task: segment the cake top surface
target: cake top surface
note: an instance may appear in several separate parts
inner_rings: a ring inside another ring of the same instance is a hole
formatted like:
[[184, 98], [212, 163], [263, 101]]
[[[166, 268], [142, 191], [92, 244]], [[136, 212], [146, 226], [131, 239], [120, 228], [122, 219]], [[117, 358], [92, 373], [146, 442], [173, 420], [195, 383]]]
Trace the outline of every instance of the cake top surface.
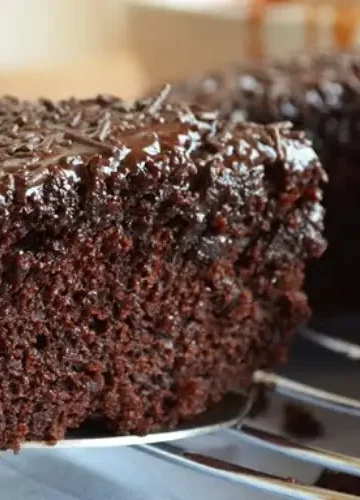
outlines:
[[144, 129], [152, 122], [160, 122], [182, 120], [181, 110], [173, 106], [160, 118], [158, 112], [168, 91], [166, 88], [153, 98], [132, 104], [128, 104], [116, 97], [100, 95], [92, 99], [82, 100], [72, 99], [56, 101], [41, 98], [37, 101], [21, 101], [14, 97], [3, 97], [0, 102], [0, 177], [9, 174], [26, 176], [29, 184], [38, 177], [40, 172], [44, 173], [51, 164], [60, 163], [76, 163], [81, 156], [91, 156], [97, 154], [120, 157], [124, 155], [126, 137], [130, 137], [136, 129]]
[[[129, 104], [115, 97], [101, 96], [86, 100], [69, 99], [56, 102], [44, 99], [33, 102], [21, 101], [12, 97], [5, 97], [0, 100], [0, 184], [11, 179], [29, 188], [40, 185], [51, 172], [60, 170], [74, 176], [78, 166], [88, 164], [93, 157], [97, 157], [99, 166], [108, 174], [121, 169], [124, 175], [130, 170], [143, 169], [147, 159], [169, 164], [170, 157], [177, 157], [175, 163], [197, 158], [197, 165], [215, 156], [246, 161], [248, 165], [261, 163], [266, 157], [274, 160], [276, 156], [284, 157], [285, 150], [300, 167], [317, 158], [302, 133], [292, 131], [290, 125], [285, 123], [268, 126], [249, 124], [235, 124], [219, 119], [217, 111], [206, 111], [196, 106], [167, 102], [170, 86], [165, 86], [160, 92], [151, 98]], [[293, 156], [297, 145], [303, 147], [303, 154]]]

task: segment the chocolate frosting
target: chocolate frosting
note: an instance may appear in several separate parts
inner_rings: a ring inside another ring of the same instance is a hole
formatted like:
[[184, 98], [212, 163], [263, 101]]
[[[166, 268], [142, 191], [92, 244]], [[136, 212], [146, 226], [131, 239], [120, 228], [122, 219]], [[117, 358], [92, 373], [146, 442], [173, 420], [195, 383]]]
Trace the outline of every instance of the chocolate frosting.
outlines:
[[[54, 169], [55, 164], [65, 170], [76, 172], [79, 165], [88, 164], [92, 157], [99, 156], [107, 159], [107, 166], [101, 165], [105, 173], [120, 169], [125, 175], [128, 170], [141, 169], [142, 163], [148, 158], [160, 157], [171, 152], [189, 158], [197, 158], [203, 162], [215, 157], [233, 158], [234, 149], [229, 143], [240, 140], [242, 160], [252, 164], [261, 164], [265, 158], [271, 158], [278, 154], [283, 157], [286, 149], [290, 155], [289, 140], [293, 140], [302, 145], [303, 153], [293, 159], [296, 164], [296, 169], [306, 167], [307, 162], [316, 161], [316, 156], [302, 133], [292, 131], [289, 123], [281, 123], [266, 127], [254, 124], [236, 125], [226, 120], [220, 120], [217, 112], [205, 111], [198, 107], [166, 102], [171, 87], [166, 86], [152, 98], [129, 104], [113, 96], [99, 96], [94, 99], [82, 100], [71, 99], [54, 102], [47, 99], [41, 99], [35, 102], [21, 101], [13, 97], [5, 97], [0, 100], [0, 183], [10, 178], [23, 180], [28, 189], [42, 183]], [[256, 155], [252, 149], [258, 147]]]
[[[47, 228], [57, 232], [77, 226], [81, 220], [107, 225], [110, 219], [118, 222], [125, 217], [134, 225], [146, 225], [174, 218], [175, 224], [188, 227], [180, 244], [187, 249], [209, 221], [216, 225], [216, 213], [227, 213], [223, 224], [231, 222], [233, 237], [245, 248], [259, 231], [265, 231], [288, 211], [296, 227], [303, 225], [302, 230], [296, 232], [299, 245], [287, 237], [293, 252], [311, 256], [320, 254], [325, 246], [321, 235], [323, 214], [319, 184], [327, 178], [311, 145], [302, 132], [293, 131], [289, 122], [267, 125], [245, 124], [221, 118], [218, 112], [205, 110], [198, 106], [167, 101], [171, 87], [167, 86], [151, 98], [128, 104], [115, 97], [101, 96], [87, 100], [72, 99], [55, 102], [43, 99], [36, 102], [25, 102], [9, 97], [0, 102], [1, 125], [0, 136], [0, 221], [5, 232], [9, 217], [19, 225], [19, 234], [29, 230], [29, 224], [38, 231]], [[224, 246], [233, 247], [232, 237], [204, 237], [197, 255], [214, 259]], [[137, 207], [136, 217], [120, 209], [121, 201], [130, 198]], [[150, 203], [152, 216], [143, 217], [141, 213]], [[285, 231], [296, 234], [290, 227]]]

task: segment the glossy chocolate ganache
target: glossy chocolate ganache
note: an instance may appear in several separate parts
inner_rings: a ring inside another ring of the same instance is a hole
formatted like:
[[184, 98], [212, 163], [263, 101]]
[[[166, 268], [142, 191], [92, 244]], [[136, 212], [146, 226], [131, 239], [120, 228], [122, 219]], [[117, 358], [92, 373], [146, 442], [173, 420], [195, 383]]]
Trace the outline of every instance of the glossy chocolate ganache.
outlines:
[[220, 399], [230, 389], [248, 387], [254, 369], [268, 367], [285, 359], [293, 329], [309, 315], [306, 298], [302, 291], [304, 261], [320, 255], [324, 248], [319, 185], [326, 177], [308, 140], [285, 123], [266, 126], [234, 123], [195, 106], [167, 102], [168, 86], [157, 95], [129, 105], [114, 97], [99, 96], [94, 99], [26, 102], [5, 96], [0, 102], [0, 447], [17, 449], [24, 440], [58, 440], [70, 429], [95, 418], [115, 433], [144, 433], [173, 426], [201, 412]]

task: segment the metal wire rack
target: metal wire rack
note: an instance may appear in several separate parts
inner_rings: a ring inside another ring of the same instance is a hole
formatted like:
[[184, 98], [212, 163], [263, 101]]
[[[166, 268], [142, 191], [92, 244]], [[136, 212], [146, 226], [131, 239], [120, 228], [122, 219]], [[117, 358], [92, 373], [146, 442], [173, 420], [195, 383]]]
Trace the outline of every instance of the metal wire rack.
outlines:
[[[139, 446], [142, 451], [205, 473], [265, 491], [286, 498], [329, 500], [355, 499], [360, 497], [302, 484], [292, 480], [275, 476], [195, 453], [187, 453], [184, 449], [169, 443], [147, 444]], [[296, 441], [256, 428], [253, 424], [243, 423], [247, 408], [243, 408], [236, 425], [227, 426], [226, 432], [232, 434], [235, 440], [240, 437], [249, 441], [265, 449], [269, 449], [285, 456], [318, 465], [334, 471], [360, 476], [360, 459], [351, 456], [301, 444]], [[297, 401], [305, 402], [336, 412], [360, 417], [360, 400], [355, 399], [318, 389], [272, 373], [257, 372], [254, 377], [254, 382], [262, 384], [279, 394]], [[308, 328], [302, 328], [300, 334], [307, 339], [330, 351], [344, 356], [353, 361], [360, 360], [360, 346], [347, 341], [324, 334]], [[253, 394], [249, 394], [245, 407], [251, 405]]]
[[[259, 371], [254, 374], [254, 389], [247, 394], [240, 393], [228, 395], [219, 405], [196, 420], [174, 431], [168, 431], [142, 436], [114, 436], [101, 431], [97, 434], [94, 430], [82, 429], [75, 431], [55, 446], [62, 448], [80, 448], [120, 446], [134, 446], [140, 451], [211, 475], [277, 495], [282, 498], [329, 500], [355, 499], [360, 497], [306, 485], [295, 481], [213, 458], [206, 455], [189, 452], [173, 441], [191, 438], [222, 430], [235, 440], [240, 437], [264, 449], [271, 450], [286, 457], [320, 466], [335, 471], [351, 474], [360, 477], [360, 458], [305, 445], [277, 434], [261, 430], [253, 422], [249, 423], [246, 417], [256, 394], [256, 387], [260, 384], [287, 398], [303, 402], [335, 412], [360, 417], [360, 400], [355, 399], [316, 388], [273, 373]], [[349, 360], [360, 361], [360, 346], [350, 342], [318, 332], [304, 326], [299, 332], [302, 337], [326, 350], [343, 356]], [[27, 442], [23, 448], [38, 448], [45, 445], [38, 442]]]

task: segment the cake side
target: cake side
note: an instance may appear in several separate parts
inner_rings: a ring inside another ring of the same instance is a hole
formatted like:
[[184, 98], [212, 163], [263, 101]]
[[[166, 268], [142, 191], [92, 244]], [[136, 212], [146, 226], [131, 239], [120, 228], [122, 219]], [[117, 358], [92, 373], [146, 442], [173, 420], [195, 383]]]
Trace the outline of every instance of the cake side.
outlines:
[[355, 264], [360, 250], [360, 241], [358, 237], [360, 226], [356, 216], [360, 189], [359, 158], [360, 151], [358, 137], [360, 109], [360, 53], [332, 53], [310, 56], [298, 55], [283, 61], [267, 61], [246, 65], [238, 65], [179, 84], [174, 91], [174, 97], [219, 109], [222, 115], [237, 121], [245, 119], [262, 123], [283, 120], [290, 120], [297, 129], [304, 129], [313, 141], [314, 145], [329, 176], [329, 182], [325, 189], [324, 202], [326, 210], [325, 235], [329, 243], [328, 248], [322, 259], [310, 265], [307, 272], [307, 289], [310, 295], [311, 303], [317, 311], [329, 313], [339, 310], [356, 308], [359, 302], [356, 284], [360, 277], [360, 267]]
[[3, 313], [0, 325], [0, 448], [18, 447], [24, 439], [58, 440], [65, 431], [89, 419], [100, 418], [116, 433], [143, 433], [171, 426], [206, 409], [231, 389], [247, 388], [254, 369], [270, 367], [285, 358], [294, 327], [308, 316], [308, 306], [302, 288], [304, 261], [321, 254], [324, 248], [319, 186], [325, 175], [309, 142], [286, 124], [266, 126], [234, 124], [195, 107], [166, 103], [165, 92], [130, 107], [115, 98], [101, 97], [94, 100], [26, 103], [7, 98], [1, 101], [0, 162], [1, 279], [0, 284], [0, 306]]

